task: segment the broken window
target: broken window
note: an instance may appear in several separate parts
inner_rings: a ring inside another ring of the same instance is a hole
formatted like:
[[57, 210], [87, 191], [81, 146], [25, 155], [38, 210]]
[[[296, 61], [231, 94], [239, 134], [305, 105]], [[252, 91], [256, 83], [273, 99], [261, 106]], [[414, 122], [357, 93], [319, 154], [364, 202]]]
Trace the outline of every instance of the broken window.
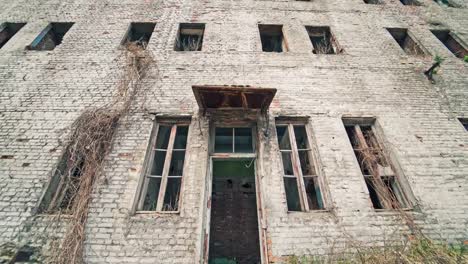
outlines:
[[85, 165], [85, 162], [83, 157], [72, 156], [69, 150], [67, 149], [60, 162], [54, 174], [42, 199], [41, 204], [39, 207], [39, 212], [52, 214], [53, 213], [71, 214], [74, 204], [75, 198], [80, 186], [80, 178]]
[[175, 46], [175, 51], [202, 51], [203, 37], [205, 28], [205, 24], [197, 23], [181, 23], [177, 34]]
[[456, 57], [463, 59], [468, 56], [468, 52], [467, 50], [458, 39], [454, 33], [449, 30], [430, 30]]
[[266, 25], [258, 24], [263, 52], [285, 52], [288, 50], [287, 47], [286, 42], [284, 38], [282, 30], [283, 26], [281, 25]]
[[355, 122], [351, 119], [344, 119], [343, 121], [349, 138], [363, 175], [369, 192], [370, 198], [375, 209], [396, 209], [407, 208], [409, 205], [400, 185], [399, 179], [395, 173], [393, 166], [391, 165], [387, 154], [383, 148], [376, 135], [373, 120], [361, 122]]
[[320, 27], [306, 26], [307, 31], [311, 42], [313, 46], [313, 54], [336, 54], [337, 50], [336, 44], [332, 35], [329, 27]]
[[254, 144], [252, 136], [252, 127], [215, 127], [215, 134], [214, 153], [252, 153], [254, 149]]
[[462, 124], [466, 131], [468, 131], [468, 118], [458, 118], [459, 122]]
[[412, 38], [408, 32], [408, 30], [403, 28], [387, 28], [387, 30], [399, 45], [407, 54], [412, 55], [422, 55], [426, 54], [424, 52], [417, 42]]
[[17, 33], [20, 29], [26, 25], [26, 23], [11, 23], [7, 22], [0, 25], [0, 49]]
[[144, 180], [139, 199], [137, 210], [142, 211], [178, 211], [184, 163], [186, 151], [188, 132], [189, 127], [187, 122], [179, 122], [175, 123], [165, 122], [160, 122], [156, 128], [156, 136], [153, 140], [151, 153], [149, 159]]
[[370, 4], [381, 4], [383, 3], [379, 0], [362, 0], [365, 2], [363, 3]]
[[133, 43], [144, 48], [146, 48], [151, 37], [156, 24], [154, 23], [140, 23], [132, 22], [130, 25], [125, 37], [122, 43], [122, 45], [127, 45], [131, 43]]
[[55, 23], [50, 23], [34, 40], [26, 49], [33, 50], [53, 50], [57, 46], [61, 44], [64, 37], [68, 30], [72, 27], [74, 23], [62, 22]]
[[324, 209], [324, 206], [316, 169], [313, 159], [311, 146], [308, 139], [308, 135], [304, 124], [286, 123], [279, 122], [276, 127], [278, 142], [282, 160], [283, 168], [283, 176], [285, 188], [288, 211], [304, 211]]
[[400, 2], [404, 5], [419, 6], [421, 6], [421, 4], [416, 0], [400, 0]]

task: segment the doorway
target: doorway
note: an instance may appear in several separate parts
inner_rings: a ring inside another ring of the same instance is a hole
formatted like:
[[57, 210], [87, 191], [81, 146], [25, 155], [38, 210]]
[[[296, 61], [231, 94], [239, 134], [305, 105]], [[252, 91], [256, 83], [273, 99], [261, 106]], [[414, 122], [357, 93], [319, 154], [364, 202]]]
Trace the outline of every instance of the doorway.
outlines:
[[258, 223], [255, 178], [255, 162], [251, 159], [226, 159], [222, 160], [213, 160], [211, 215], [210, 230], [209, 255], [209, 264], [256, 264], [261, 262]]

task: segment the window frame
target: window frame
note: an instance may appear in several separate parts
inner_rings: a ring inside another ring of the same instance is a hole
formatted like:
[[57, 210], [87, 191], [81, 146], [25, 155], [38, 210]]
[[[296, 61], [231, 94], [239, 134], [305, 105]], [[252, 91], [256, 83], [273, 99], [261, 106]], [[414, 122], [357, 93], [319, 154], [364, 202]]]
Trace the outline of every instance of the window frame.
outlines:
[[[137, 191], [137, 198], [133, 210], [135, 214], [152, 214], [156, 213], [169, 214], [179, 214], [181, 210], [181, 202], [183, 195], [184, 174], [186, 170], [187, 162], [186, 163], [188, 151], [191, 119], [174, 119], [172, 120], [156, 120], [154, 126], [151, 136], [151, 140], [147, 152], [143, 172], [140, 178], [141, 182]], [[163, 149], [156, 149], [156, 144], [159, 130], [162, 125], [167, 126], [171, 126], [171, 130], [167, 148], [163, 150], [167, 152], [164, 159], [162, 175], [150, 175], [154, 164], [154, 158], [155, 152]], [[180, 189], [177, 204], [177, 210], [169, 211], [163, 210], [164, 200], [166, 193], [169, 178], [180, 178]], [[143, 208], [148, 188], [150, 178], [161, 178], [161, 181], [158, 193], [157, 205], [155, 210], [143, 210]], [[184, 163], [182, 171], [182, 175], [173, 176], [169, 176], [169, 171], [174, 151], [185, 151], [184, 158]], [[177, 129], [180, 126], [187, 126], [187, 141], [185, 149], [174, 149], [174, 145]]]
[[[231, 123], [225, 122], [218, 123], [214, 123], [211, 127], [210, 136], [210, 144], [209, 151], [211, 156], [216, 158], [221, 157], [252, 157], [252, 158], [256, 157], [257, 145], [256, 147], [257, 142], [256, 135], [256, 127], [253, 123], [247, 122], [235, 122]], [[215, 149], [216, 132], [216, 128], [229, 128], [233, 129], [233, 152], [216, 152]], [[252, 152], [235, 152], [235, 128], [251, 128], [252, 144]]]
[[[301, 211], [292, 211], [287, 207], [288, 213], [305, 212], [313, 212], [328, 211], [327, 207], [326, 198], [322, 181], [323, 179], [316, 155], [313, 151], [316, 151], [311, 139], [311, 132], [308, 126], [308, 121], [303, 121], [282, 119], [275, 122], [275, 132], [278, 127], [286, 127], [288, 132], [291, 150], [281, 150], [279, 144], [278, 144], [278, 148], [281, 161], [282, 178], [291, 178], [295, 178], [298, 186], [299, 198], [301, 207]], [[304, 178], [312, 178], [316, 184], [317, 183], [322, 201], [322, 208], [316, 209], [311, 208], [309, 204], [306, 187], [305, 188]], [[309, 161], [313, 166], [315, 175], [303, 175], [299, 154], [299, 151], [307, 151]], [[294, 126], [303, 126], [306, 132], [307, 144], [307, 149], [298, 149], [296, 140], [296, 136], [294, 132]], [[291, 159], [294, 175], [286, 175], [284, 171], [282, 152], [291, 152]], [[286, 201], [287, 199], [285, 184], [283, 183], [284, 192]], [[278, 143], [278, 134], [276, 134], [277, 138], [276, 142]]]

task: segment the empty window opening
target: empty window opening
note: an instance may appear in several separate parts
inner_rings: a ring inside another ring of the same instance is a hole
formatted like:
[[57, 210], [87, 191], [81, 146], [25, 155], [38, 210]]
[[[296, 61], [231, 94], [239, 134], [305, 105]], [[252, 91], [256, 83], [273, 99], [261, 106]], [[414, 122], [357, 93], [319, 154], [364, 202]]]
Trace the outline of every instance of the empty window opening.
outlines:
[[52, 178], [44, 195], [40, 206], [39, 207], [39, 212], [52, 214], [54, 213], [71, 214], [74, 206], [74, 201], [80, 187], [82, 171], [83, 171], [85, 164], [85, 159], [82, 157], [72, 157], [68, 149], [63, 156]]
[[468, 118], [458, 118], [459, 122], [462, 124], [466, 131], [468, 131]]
[[75, 23], [61, 22], [56, 23], [50, 23], [34, 40], [26, 49], [33, 50], [53, 50], [57, 46], [61, 44], [65, 35], [73, 25]]
[[1, 48], [17, 33], [20, 29], [26, 25], [26, 23], [11, 23], [7, 22], [0, 25], [0, 48]]
[[447, 0], [435, 0], [433, 1], [442, 6], [457, 8], [460, 7], [458, 4], [451, 2], [453, 1]]
[[362, 0], [365, 2], [363, 3], [370, 4], [381, 4], [383, 3], [379, 0]]
[[318, 181], [318, 175], [314, 164], [311, 147], [308, 138], [307, 132], [304, 124], [280, 123], [276, 126], [278, 141], [283, 167], [283, 176], [285, 188], [288, 211], [304, 211], [324, 209], [321, 191]]
[[132, 22], [130, 25], [125, 37], [122, 43], [122, 45], [127, 45], [131, 43], [133, 43], [144, 48], [147, 46], [151, 37], [156, 24], [154, 23], [140, 23]]
[[417, 6], [421, 6], [420, 2], [419, 2], [416, 0], [400, 0], [400, 2], [404, 5]]
[[468, 52], [466, 48], [462, 45], [462, 43], [457, 40], [457, 38], [454, 33], [449, 30], [430, 30], [456, 57], [463, 59], [468, 56]]
[[205, 24], [195, 23], [181, 23], [179, 26], [178, 34], [177, 34], [175, 46], [175, 51], [202, 51], [203, 37], [205, 28]]
[[246, 160], [242, 159], [229, 159], [227, 160], [213, 160], [212, 175], [213, 180], [212, 187], [211, 214], [209, 252], [209, 264], [222, 263], [260, 263], [260, 249], [257, 211], [254, 164], [250, 159]]
[[156, 131], [156, 136], [153, 140], [151, 152], [146, 170], [146, 173], [141, 191], [137, 211], [179, 211], [180, 195], [187, 141], [188, 133], [188, 123], [181, 123], [173, 124], [163, 122], [157, 125]]
[[337, 50], [336, 44], [332, 35], [329, 27], [318, 27], [306, 26], [307, 31], [311, 42], [313, 46], [313, 54], [336, 54]]
[[252, 136], [252, 127], [215, 127], [215, 134], [214, 153], [252, 153], [254, 150], [254, 144]]
[[403, 28], [387, 28], [387, 30], [390, 34], [404, 51], [408, 54], [411, 55], [422, 55], [426, 54], [424, 52], [417, 42], [412, 38], [408, 32], [408, 30]]
[[281, 25], [264, 25], [258, 24], [261, 39], [262, 49], [265, 52], [285, 52], [288, 50], [287, 47], [286, 42], [284, 38], [282, 30], [283, 26]]
[[398, 177], [395, 173], [387, 154], [382, 147], [375, 133], [375, 129], [373, 125], [374, 120], [366, 123], [358, 124], [348, 120], [344, 120], [346, 131], [351, 143], [366, 183], [374, 209], [394, 209], [407, 208], [409, 205], [400, 185]]

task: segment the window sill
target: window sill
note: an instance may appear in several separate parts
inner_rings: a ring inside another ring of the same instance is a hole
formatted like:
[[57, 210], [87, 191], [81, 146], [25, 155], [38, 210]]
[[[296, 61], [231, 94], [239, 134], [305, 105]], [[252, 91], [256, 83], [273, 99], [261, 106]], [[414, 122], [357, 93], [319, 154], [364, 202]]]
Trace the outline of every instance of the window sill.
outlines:
[[398, 209], [400, 210], [394, 209], [374, 209], [374, 213], [375, 212], [379, 214], [394, 214], [399, 213], [399, 210], [406, 212], [415, 212], [414, 208], [404, 208], [402, 209]]
[[137, 211], [133, 214], [136, 215], [175, 215], [180, 214], [180, 211]]
[[329, 213], [332, 211], [329, 209], [320, 209], [322, 210], [317, 210], [301, 211], [287, 211], [288, 214], [311, 214], [309, 213], [316, 214]]

